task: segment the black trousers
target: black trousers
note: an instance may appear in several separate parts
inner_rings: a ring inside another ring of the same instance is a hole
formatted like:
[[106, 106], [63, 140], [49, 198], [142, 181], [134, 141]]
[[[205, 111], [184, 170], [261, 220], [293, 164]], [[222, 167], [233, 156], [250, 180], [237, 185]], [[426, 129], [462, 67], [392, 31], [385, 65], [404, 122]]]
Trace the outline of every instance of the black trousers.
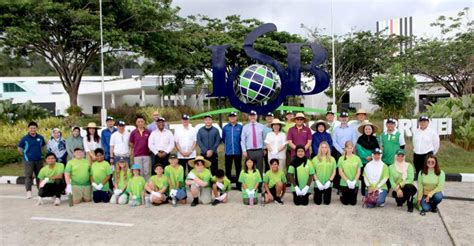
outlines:
[[[225, 155], [225, 173], [226, 175], [231, 181], [232, 182], [237, 184], [237, 188], [240, 188], [240, 184], [238, 181], [239, 176], [242, 169], [242, 155]], [[235, 176], [232, 176], [232, 168], [233, 164], [235, 168]]]
[[365, 166], [364, 164], [361, 169], [361, 174], [359, 178], [361, 185], [361, 195], [364, 196], [365, 196], [366, 192], [366, 186], [363, 176], [363, 174]]
[[[153, 158], [155, 162], [153, 165], [157, 164], [161, 164], [163, 167], [164, 169], [168, 164], [169, 166], [169, 155], [170, 155], [169, 153], [165, 155], [166, 156], [162, 158], [155, 154]], [[152, 171], [151, 170], [152, 175], [154, 175], [156, 174], [154, 170], [153, 166], [151, 167]]]
[[207, 160], [211, 162], [210, 170], [212, 175], [215, 176], [218, 169], [218, 157], [217, 153], [214, 153], [210, 156], [212, 157], [207, 157], [205, 153], [202, 153], [202, 156]]
[[188, 172], [192, 169], [189, 165], [188, 163], [189, 161], [194, 159], [195, 158], [192, 158], [188, 159], [178, 159], [178, 163], [183, 167], [183, 176], [184, 174], [183, 180], [187, 179], [186, 178], [186, 170], [188, 170]]
[[347, 187], [341, 186], [340, 190], [341, 194], [340, 199], [341, 203], [345, 205], [349, 205], [349, 204], [353, 206], [357, 204], [357, 196], [358, 190], [357, 186], [355, 189], [350, 189]]
[[398, 206], [402, 206], [404, 204], [403, 203], [407, 202], [407, 206], [408, 208], [412, 208], [413, 206], [413, 202], [414, 196], [417, 192], [417, 188], [414, 185], [410, 184], [405, 184], [403, 188], [401, 188], [403, 192], [403, 197], [399, 198], [397, 197], [397, 193], [394, 191], [392, 191], [392, 197], [394, 197]]
[[65, 187], [63, 180], [56, 180], [52, 183], [46, 183], [44, 187], [39, 189], [38, 194], [39, 197], [53, 197], [60, 198], [61, 196], [61, 194]]
[[264, 151], [264, 173], [263, 171], [262, 176], [266, 171], [270, 170], [268, 155], [268, 151], [266, 148]]
[[108, 192], [100, 190], [96, 190], [98, 191], [93, 191], [93, 199], [94, 203], [100, 203], [98, 202], [108, 203], [110, 199]]
[[[340, 180], [341, 178], [338, 171], [336, 171], [336, 174], [333, 180], [333, 186], [334, 188], [339, 190], [340, 186]], [[336, 162], [336, 164], [341, 156], [341, 154], [337, 151], [335, 147], [332, 147], [331, 152], [332, 157], [334, 157]]]
[[307, 195], [301, 196], [297, 196], [295, 191], [294, 193], [293, 191], [293, 200], [295, 205], [298, 206], [302, 205], [304, 206], [308, 205], [309, 201], [309, 193], [305, 194]]
[[322, 191], [317, 188], [315, 188], [313, 197], [314, 201], [315, 204], [320, 205], [324, 200], [324, 204], [329, 205], [331, 201], [332, 188], [329, 188]]
[[417, 180], [419, 172], [423, 169], [423, 167], [425, 160], [427, 156], [428, 155], [433, 153], [434, 152], [429, 152], [425, 154], [418, 154], [414, 153], [413, 161], [415, 168], [415, 180]]

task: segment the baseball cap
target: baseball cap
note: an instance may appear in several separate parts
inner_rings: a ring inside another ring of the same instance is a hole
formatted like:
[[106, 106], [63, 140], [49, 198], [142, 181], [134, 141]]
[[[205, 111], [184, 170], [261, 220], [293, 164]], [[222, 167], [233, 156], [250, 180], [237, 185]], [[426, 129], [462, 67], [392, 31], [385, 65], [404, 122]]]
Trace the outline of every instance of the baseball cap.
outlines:
[[118, 120], [118, 125], [121, 126], [125, 126], [126, 125], [124, 121], [120, 120], [119, 122]]
[[425, 115], [421, 115], [423, 116], [420, 116], [419, 121], [429, 121], [429, 117]]
[[404, 155], [405, 157], [406, 153], [405, 150], [401, 149], [400, 149], [396, 151], [396, 155]]
[[176, 159], [177, 157], [177, 155], [173, 153], [171, 155], [170, 153], [169, 159]]
[[341, 111], [340, 117], [348, 117], [349, 116], [348, 112], [343, 111], [342, 113]]
[[266, 115], [266, 117], [274, 117], [274, 114], [272, 112], [268, 112]]
[[229, 117], [237, 116], [237, 113], [235, 112], [231, 112], [228, 114], [228, 118]]
[[375, 148], [372, 153], [375, 154], [382, 154], [382, 152], [380, 148]]
[[164, 119], [166, 118], [160, 117], [156, 120], [156, 122], [163, 121], [167, 121]]
[[396, 119], [392, 118], [388, 118], [386, 122], [386, 124], [387, 124], [391, 123], [396, 124]]
[[257, 115], [257, 112], [253, 110], [251, 110], [249, 114], [250, 115]]
[[140, 164], [133, 164], [130, 169], [133, 170], [134, 169], [141, 170], [141, 168]]
[[293, 112], [291, 111], [286, 111], [286, 114], [284, 115], [293, 114]]
[[106, 121], [113, 120], [115, 119], [111, 116], [107, 116], [106, 119]]
[[213, 118], [212, 115], [208, 114], [203, 117], [205, 118], [211, 118], [212, 119]]
[[124, 157], [119, 157], [118, 160], [118, 162], [122, 162], [122, 161], [126, 162], [126, 158]]
[[331, 111], [327, 111], [326, 115], [330, 115], [329, 114], [333, 115], [335, 114]]
[[183, 114], [181, 119], [184, 120], [189, 120], [190, 116], [187, 114]]

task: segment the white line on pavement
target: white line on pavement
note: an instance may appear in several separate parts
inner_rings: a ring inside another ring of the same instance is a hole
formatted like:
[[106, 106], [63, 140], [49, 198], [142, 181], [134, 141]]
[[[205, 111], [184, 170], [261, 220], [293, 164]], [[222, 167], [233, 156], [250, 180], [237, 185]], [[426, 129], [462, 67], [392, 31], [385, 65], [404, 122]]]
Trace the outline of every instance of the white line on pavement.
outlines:
[[58, 222], [69, 222], [74, 223], [91, 224], [108, 225], [113, 226], [117, 226], [130, 227], [134, 225], [135, 224], [121, 223], [114, 222], [100, 221], [83, 220], [69, 219], [56, 218], [38, 217], [31, 217], [31, 220], [53, 221]]

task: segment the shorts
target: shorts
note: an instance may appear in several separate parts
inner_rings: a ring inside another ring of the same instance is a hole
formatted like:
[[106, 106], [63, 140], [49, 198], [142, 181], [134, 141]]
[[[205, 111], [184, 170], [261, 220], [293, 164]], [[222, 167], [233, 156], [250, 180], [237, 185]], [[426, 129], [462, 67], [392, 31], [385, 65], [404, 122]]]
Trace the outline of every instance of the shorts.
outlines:
[[89, 185], [84, 186], [78, 185], [71, 185], [72, 189], [73, 201], [74, 203], [78, 203], [82, 201], [87, 201], [85, 202], [91, 201], [91, 186]]

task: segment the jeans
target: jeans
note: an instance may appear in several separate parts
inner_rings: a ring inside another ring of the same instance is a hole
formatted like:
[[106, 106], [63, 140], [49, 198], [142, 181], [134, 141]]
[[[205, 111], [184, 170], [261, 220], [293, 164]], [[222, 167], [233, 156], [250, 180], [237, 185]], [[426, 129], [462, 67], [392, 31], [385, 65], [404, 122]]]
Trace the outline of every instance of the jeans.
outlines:
[[323, 190], [322, 191], [317, 188], [315, 188], [313, 197], [314, 201], [315, 204], [320, 205], [323, 201], [323, 197], [324, 199], [324, 203], [325, 205], [329, 205], [331, 201], [332, 188], [330, 188]]
[[432, 209], [436, 209], [438, 205], [442, 200], [443, 198], [443, 194], [440, 192], [436, 192], [431, 198], [429, 202], [430, 203], [426, 202], [426, 196], [423, 196], [421, 202], [422, 209], [425, 211], [431, 211]]
[[25, 186], [26, 190], [27, 191], [31, 191], [33, 183], [33, 173], [34, 173], [38, 190], [39, 190], [39, 184], [40, 180], [38, 179], [38, 175], [40, 171], [43, 166], [43, 160], [38, 160], [40, 161], [24, 161]]
[[[379, 196], [377, 200], [375, 205], [371, 205], [371, 204], [367, 206], [370, 208], [374, 207], [379, 206], [385, 203], [386, 195], [387, 197], [387, 190], [382, 190], [379, 194]], [[368, 194], [368, 192], [365, 193]]]

